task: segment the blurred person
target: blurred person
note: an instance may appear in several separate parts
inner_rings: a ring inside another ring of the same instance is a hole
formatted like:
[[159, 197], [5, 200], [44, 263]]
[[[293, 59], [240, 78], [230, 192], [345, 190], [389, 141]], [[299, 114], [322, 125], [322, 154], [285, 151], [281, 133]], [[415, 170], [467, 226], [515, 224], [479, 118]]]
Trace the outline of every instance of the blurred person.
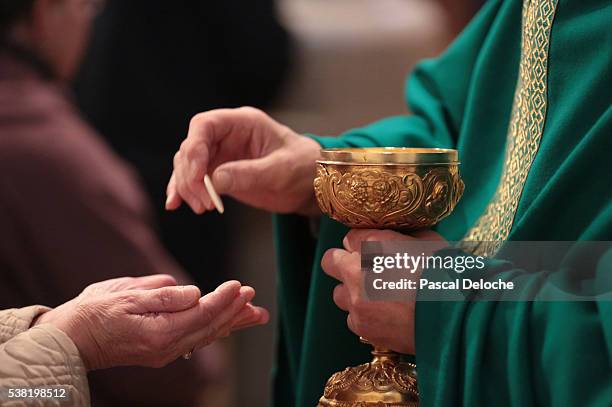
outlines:
[[[115, 155], [95, 131], [82, 121], [72, 104], [67, 86], [76, 71], [85, 48], [92, 20], [104, 2], [96, 0], [0, 0], [0, 187], [3, 191], [0, 197], [0, 309], [36, 304], [55, 306], [76, 296], [82, 288], [94, 282], [124, 275], [170, 274], [183, 284], [189, 279], [159, 242], [152, 226], [149, 205], [131, 168]], [[90, 374], [91, 397], [96, 405], [190, 405], [201, 393], [207, 381], [223, 380], [223, 354], [211, 346], [195, 354], [192, 361], [178, 361], [163, 369], [121, 368]]]
[[153, 211], [163, 244], [184, 269], [191, 273], [201, 287], [211, 289], [225, 279], [232, 249], [232, 231], [238, 221], [231, 213], [222, 220], [216, 215], [194, 220], [186, 210], [168, 214], [164, 209], [166, 177], [172, 168], [171, 159], [187, 130], [186, 123], [197, 112], [214, 108], [247, 105], [268, 107], [281, 89], [289, 70], [290, 60], [290, 42], [287, 32], [279, 23], [275, 9], [275, 0], [234, 0], [214, 1], [186, 0], [175, 2], [164, 0], [110, 0], [94, 26], [91, 43], [76, 81], [76, 100], [85, 115], [119, 155], [131, 163], [138, 172], [153, 205]]
[[[361, 241], [409, 240], [438, 242], [443, 247], [447, 241], [480, 242], [474, 252], [492, 257], [505, 241], [612, 241], [612, 191], [610, 187], [612, 135], [610, 24], [612, 9], [608, 1], [534, 0], [514, 1], [490, 0], [449, 48], [439, 58], [421, 63], [407, 81], [407, 102], [413, 114], [390, 117], [336, 137], [303, 136], [254, 108], [224, 109], [201, 113], [191, 120], [189, 133], [174, 158], [174, 169], [167, 188], [167, 208], [172, 211], [185, 201], [198, 215], [214, 208], [202, 184], [203, 175], [209, 173], [218, 192], [278, 214], [275, 218], [279, 271], [279, 336], [274, 388], [276, 406], [315, 406], [330, 374], [369, 359], [368, 348], [360, 344], [355, 334], [402, 353], [416, 355], [420, 401], [422, 406], [479, 405], [611, 405], [612, 310], [610, 301], [546, 302], [415, 301], [412, 297], [405, 302], [367, 301], [363, 296], [359, 249]], [[374, 146], [458, 148], [465, 191], [455, 211], [432, 230], [406, 235], [388, 230], [349, 231], [346, 227], [318, 214], [312, 184], [321, 147], [369, 147]], [[580, 287], [609, 288], [610, 255], [566, 268], [527, 272], [512, 264], [482, 270], [487, 279], [517, 280], [534, 295], [551, 292], [550, 276]], [[311, 237], [310, 217], [320, 218], [317, 240]], [[425, 278], [437, 280], [434, 270]]]
[[45, 405], [68, 405], [87, 406], [91, 404], [86, 372], [118, 366], [135, 365], [154, 367], [162, 367], [182, 355], [209, 344], [218, 338], [227, 336], [231, 331], [267, 322], [267, 310], [249, 305], [255, 293], [251, 287], [242, 286], [238, 281], [228, 281], [203, 297], [196, 286], [176, 286], [176, 280], [170, 275], [153, 275], [144, 277], [113, 279], [89, 285], [78, 297], [52, 309], [40, 305], [0, 311], [0, 400], [12, 406], [32, 404], [30, 399], [20, 396], [20, 389], [37, 388], [55, 389], [59, 393], [46, 399]]

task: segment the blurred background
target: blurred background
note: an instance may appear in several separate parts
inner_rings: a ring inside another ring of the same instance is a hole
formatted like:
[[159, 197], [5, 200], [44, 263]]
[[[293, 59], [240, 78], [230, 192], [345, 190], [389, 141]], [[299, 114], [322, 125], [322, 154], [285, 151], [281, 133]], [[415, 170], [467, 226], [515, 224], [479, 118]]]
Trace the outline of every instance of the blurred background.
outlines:
[[466, 24], [482, 3], [477, 0], [236, 0], [212, 1], [110, 0], [97, 20], [90, 48], [75, 87], [78, 104], [89, 121], [111, 144], [116, 151], [137, 169], [156, 210], [156, 219], [164, 244], [205, 291], [230, 278], [236, 278], [257, 288], [257, 302], [269, 308], [273, 319], [269, 325], [239, 333], [223, 344], [230, 362], [220, 379], [203, 390], [210, 406], [264, 406], [268, 404], [270, 389], [270, 372], [274, 354], [275, 272], [270, 215], [229, 201], [225, 215], [211, 214], [197, 217], [185, 208], [173, 213], [164, 212], [165, 187], [172, 168], [172, 158], [186, 134], [190, 117], [198, 112], [221, 107], [255, 106], [265, 110], [278, 120], [301, 132], [330, 135], [391, 115], [406, 113], [404, 86], [406, 76], [419, 60], [439, 54]]

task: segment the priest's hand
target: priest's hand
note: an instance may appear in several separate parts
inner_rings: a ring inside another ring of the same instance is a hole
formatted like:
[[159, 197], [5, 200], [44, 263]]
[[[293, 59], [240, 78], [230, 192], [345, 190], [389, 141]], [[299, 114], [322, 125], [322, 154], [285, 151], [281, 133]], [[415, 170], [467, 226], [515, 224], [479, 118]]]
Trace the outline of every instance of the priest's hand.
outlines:
[[[357, 335], [367, 339], [370, 343], [402, 353], [409, 354], [415, 354], [414, 324], [415, 312], [415, 298], [408, 298], [404, 301], [370, 301], [365, 297], [363, 288], [364, 278], [361, 268], [360, 250], [362, 241], [412, 240], [435, 241], [440, 242], [440, 249], [447, 246], [446, 241], [438, 234], [432, 231], [423, 231], [407, 235], [388, 230], [378, 230], [352, 229], [343, 240], [344, 249], [330, 249], [323, 256], [321, 265], [325, 273], [342, 282], [334, 288], [333, 299], [337, 306], [348, 313], [347, 322], [349, 329]], [[432, 245], [429, 243], [423, 246], [424, 255], [433, 254]], [[421, 272], [416, 272], [413, 277], [417, 280]]]
[[90, 285], [76, 298], [41, 315], [34, 324], [50, 324], [63, 331], [75, 343], [88, 370], [128, 365], [159, 367], [166, 365], [181, 355], [207, 345], [217, 339], [228, 335], [231, 331], [268, 322], [267, 310], [249, 304], [255, 293], [251, 287], [242, 286], [238, 281], [230, 281], [221, 285], [213, 292], [201, 297], [199, 288], [192, 286], [177, 286], [173, 277], [166, 275], [153, 275], [144, 277], [113, 279]]
[[315, 160], [319, 157], [320, 145], [312, 139], [302, 136], [271, 118], [263, 112], [254, 108], [244, 107], [236, 109], [220, 109], [198, 114], [191, 121], [187, 137], [174, 157], [174, 170], [167, 188], [166, 210], [175, 210], [185, 201], [198, 215], [214, 208], [213, 204], [204, 186], [204, 174], [210, 174], [217, 193], [229, 195], [246, 204], [273, 212], [310, 214], [317, 213], [312, 183], [315, 175]]

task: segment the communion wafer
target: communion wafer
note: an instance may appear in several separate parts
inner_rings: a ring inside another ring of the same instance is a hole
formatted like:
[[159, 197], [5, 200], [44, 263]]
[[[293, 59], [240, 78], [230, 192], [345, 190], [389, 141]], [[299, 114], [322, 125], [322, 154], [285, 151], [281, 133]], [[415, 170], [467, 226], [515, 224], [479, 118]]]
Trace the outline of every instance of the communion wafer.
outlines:
[[219, 213], [223, 214], [224, 212], [224, 206], [222, 201], [220, 197], [214, 188], [214, 187], [210, 178], [208, 174], [204, 176], [204, 181], [205, 187], [214, 205]]

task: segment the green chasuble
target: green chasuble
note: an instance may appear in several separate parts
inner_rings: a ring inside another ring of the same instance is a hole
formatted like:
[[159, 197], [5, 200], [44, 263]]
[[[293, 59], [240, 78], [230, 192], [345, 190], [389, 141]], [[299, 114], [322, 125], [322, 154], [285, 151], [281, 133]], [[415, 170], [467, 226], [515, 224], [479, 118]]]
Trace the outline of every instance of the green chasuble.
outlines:
[[[612, 4], [606, 0], [489, 0], [467, 28], [440, 58], [420, 63], [407, 82], [407, 101], [412, 114], [388, 118], [363, 128], [351, 130], [337, 138], [315, 137], [324, 147], [375, 146], [451, 147], [459, 150], [465, 193], [452, 215], [439, 224], [437, 229], [448, 241], [467, 240], [503, 242], [509, 240], [612, 240]], [[422, 406], [468, 406], [612, 405], [612, 303], [602, 302], [416, 302], [416, 357]], [[319, 261], [327, 248], [339, 247], [347, 229], [327, 218], [322, 218], [317, 241], [310, 237], [307, 219], [283, 214], [275, 217], [279, 273], [279, 334], [274, 396], [277, 407], [314, 407], [331, 373], [369, 360], [369, 351], [346, 326], [346, 314], [334, 305], [331, 292], [337, 283], [323, 273]], [[487, 255], [494, 254], [498, 246], [482, 248]]]

